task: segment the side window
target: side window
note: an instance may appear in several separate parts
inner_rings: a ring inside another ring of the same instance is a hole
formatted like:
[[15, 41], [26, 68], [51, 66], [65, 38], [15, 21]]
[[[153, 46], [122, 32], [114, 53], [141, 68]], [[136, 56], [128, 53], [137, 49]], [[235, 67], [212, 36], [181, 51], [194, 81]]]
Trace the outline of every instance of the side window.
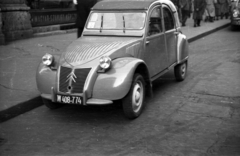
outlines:
[[154, 8], [150, 16], [148, 30], [148, 36], [151, 36], [162, 32], [161, 14], [161, 10], [160, 6], [155, 8]]
[[172, 14], [168, 8], [164, 7], [163, 10], [164, 24], [166, 32], [167, 31], [173, 29], [174, 29], [174, 22]]

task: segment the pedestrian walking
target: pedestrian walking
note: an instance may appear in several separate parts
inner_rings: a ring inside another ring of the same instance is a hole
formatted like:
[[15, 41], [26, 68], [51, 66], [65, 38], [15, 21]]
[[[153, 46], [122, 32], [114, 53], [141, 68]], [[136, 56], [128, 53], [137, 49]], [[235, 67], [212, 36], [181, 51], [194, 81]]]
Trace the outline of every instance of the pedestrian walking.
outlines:
[[189, 17], [190, 19], [191, 11], [191, 6], [192, 8], [191, 3], [192, 3], [191, 0], [181, 0], [180, 3], [181, 10], [182, 16], [182, 26], [186, 26], [186, 22]]
[[99, 1], [97, 0], [73, 0], [73, 4], [74, 3], [76, 7], [77, 13], [76, 25], [78, 30], [77, 32], [77, 36], [78, 38], [81, 37], [85, 24], [92, 7]]
[[194, 27], [199, 26], [200, 26], [201, 21], [203, 17], [204, 12], [206, 8], [206, 0], [194, 0], [194, 10], [193, 15], [194, 23]]
[[230, 16], [231, 12], [232, 4], [232, 0], [227, 0], [228, 2], [228, 16]]
[[220, 13], [221, 19], [223, 19], [224, 15], [227, 20], [229, 15], [228, 8], [229, 4], [228, 6], [228, 0], [219, 0], [220, 8]]
[[206, 16], [205, 21], [213, 22], [214, 21], [215, 13], [214, 0], [206, 0]]
[[219, 20], [220, 18], [220, 14], [221, 16], [220, 11], [220, 7], [219, 0], [214, 0], [215, 14], [215, 20]]
[[171, 0], [171, 1], [175, 6], [177, 10], [179, 19], [179, 20], [182, 24], [182, 16], [180, 4], [180, 0]]

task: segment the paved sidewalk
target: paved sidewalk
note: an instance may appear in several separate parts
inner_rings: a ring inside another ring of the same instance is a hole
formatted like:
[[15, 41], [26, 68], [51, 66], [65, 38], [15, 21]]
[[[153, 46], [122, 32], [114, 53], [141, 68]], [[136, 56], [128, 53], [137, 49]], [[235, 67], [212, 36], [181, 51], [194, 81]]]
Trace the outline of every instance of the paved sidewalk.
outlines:
[[188, 37], [189, 42], [192, 42], [196, 40], [212, 33], [217, 31], [230, 25], [230, 21], [229, 19], [225, 19], [212, 22], [214, 23], [208, 22], [201, 22], [201, 26], [199, 27], [193, 27], [194, 23], [192, 19], [189, 19], [186, 26], [182, 28], [183, 33]]
[[[57, 31], [39, 34], [35, 34], [33, 38], [15, 41], [7, 44], [7, 45], [0, 46], [0, 122], [3, 122], [11, 118], [26, 112], [42, 105], [41, 98], [36, 86], [35, 76], [38, 65], [41, 60], [42, 56], [46, 53], [50, 53], [56, 55], [60, 55], [70, 43], [76, 39], [76, 30], [67, 30], [65, 31]], [[186, 26], [182, 28], [183, 33], [187, 35], [190, 43], [202, 37], [228, 26], [230, 23], [229, 19], [220, 20], [213, 23], [208, 23], [202, 22], [201, 27], [193, 28], [193, 20], [189, 19]]]

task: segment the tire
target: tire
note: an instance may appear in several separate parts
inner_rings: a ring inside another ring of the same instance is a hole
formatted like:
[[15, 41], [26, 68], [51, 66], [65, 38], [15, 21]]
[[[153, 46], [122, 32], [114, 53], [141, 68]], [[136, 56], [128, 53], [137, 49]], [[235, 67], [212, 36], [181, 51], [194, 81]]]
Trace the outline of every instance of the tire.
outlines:
[[174, 72], [175, 75], [176, 81], [183, 81], [185, 78], [187, 74], [187, 61], [183, 62], [185, 63], [178, 64], [176, 67], [175, 65]]
[[133, 79], [130, 90], [127, 95], [123, 98], [123, 104], [122, 102], [123, 108], [123, 109], [125, 116], [129, 119], [134, 119], [138, 117], [141, 113], [143, 109], [144, 105], [145, 95], [145, 82], [143, 76], [139, 74], [135, 74], [133, 78]]
[[49, 108], [50, 109], [56, 109], [60, 107], [61, 105], [57, 103], [55, 103], [50, 100], [42, 98], [42, 100], [45, 106]]

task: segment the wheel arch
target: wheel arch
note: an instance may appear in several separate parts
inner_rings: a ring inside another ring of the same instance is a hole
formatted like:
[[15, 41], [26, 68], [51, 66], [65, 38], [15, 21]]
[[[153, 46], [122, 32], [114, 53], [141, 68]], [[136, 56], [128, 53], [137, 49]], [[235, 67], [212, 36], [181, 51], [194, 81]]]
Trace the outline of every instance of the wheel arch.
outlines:
[[145, 88], [146, 86], [146, 95], [148, 96], [152, 96], [152, 85], [148, 69], [146, 65], [147, 64], [142, 63], [138, 65], [135, 71], [135, 73], [138, 73], [142, 75], [145, 81], [146, 85]]
[[103, 99], [113, 100], [117, 100], [121, 99], [125, 97], [129, 91], [132, 83], [133, 77], [136, 72], [142, 75], [143, 76], [147, 87], [146, 88], [147, 94], [151, 93], [151, 85], [149, 75], [146, 64], [145, 64], [143, 60], [136, 58], [128, 57], [124, 57], [126, 58], [119, 58], [113, 61], [112, 64], [113, 64], [111, 69], [107, 72], [102, 74], [101, 73], [98, 75], [92, 90], [92, 98]]

